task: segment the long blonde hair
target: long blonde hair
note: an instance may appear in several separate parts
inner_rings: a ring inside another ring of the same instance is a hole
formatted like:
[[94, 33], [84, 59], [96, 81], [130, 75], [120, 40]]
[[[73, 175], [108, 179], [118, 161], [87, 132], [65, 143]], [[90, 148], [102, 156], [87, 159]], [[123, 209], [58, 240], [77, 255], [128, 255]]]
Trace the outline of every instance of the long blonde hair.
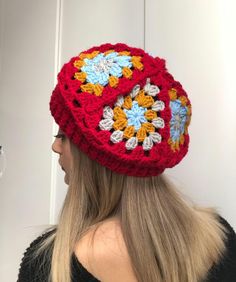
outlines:
[[226, 232], [219, 222], [217, 213], [214, 209], [197, 207], [189, 203], [163, 175], [144, 178], [121, 175], [115, 173], [92, 160], [70, 143], [73, 159], [73, 163], [68, 191], [61, 211], [56, 231], [46, 239], [38, 250], [37, 254], [53, 243], [51, 270], [49, 281], [56, 282], [71, 282], [71, 272], [70, 267], [71, 257], [76, 243], [90, 227], [96, 225], [113, 216], [118, 216], [122, 232], [136, 278], [140, 282], [197, 282], [205, 278], [208, 271], [213, 264], [218, 262], [225, 249], [224, 240]]

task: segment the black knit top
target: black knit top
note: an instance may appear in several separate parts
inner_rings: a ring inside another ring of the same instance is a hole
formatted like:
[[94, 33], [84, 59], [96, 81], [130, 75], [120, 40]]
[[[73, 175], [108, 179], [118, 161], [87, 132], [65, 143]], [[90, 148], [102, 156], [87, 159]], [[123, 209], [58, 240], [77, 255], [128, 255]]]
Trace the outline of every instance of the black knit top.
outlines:
[[[47, 282], [48, 280], [50, 268], [51, 254], [52, 252], [49, 250], [44, 262], [40, 256], [35, 260], [32, 260], [32, 253], [40, 242], [50, 235], [54, 231], [50, 231], [42, 235], [32, 242], [25, 252], [22, 259], [20, 266], [17, 282]], [[220, 217], [219, 221], [220, 220], [227, 229], [228, 231], [226, 243], [226, 251], [224, 255], [218, 264], [213, 266], [210, 270], [206, 278], [203, 282], [236, 282], [236, 235], [233, 229], [224, 219]], [[99, 280], [95, 278], [92, 274], [88, 272], [78, 260], [74, 253], [71, 262], [72, 278], [72, 282], [79, 282], [77, 281], [86, 282], [94, 282]]]

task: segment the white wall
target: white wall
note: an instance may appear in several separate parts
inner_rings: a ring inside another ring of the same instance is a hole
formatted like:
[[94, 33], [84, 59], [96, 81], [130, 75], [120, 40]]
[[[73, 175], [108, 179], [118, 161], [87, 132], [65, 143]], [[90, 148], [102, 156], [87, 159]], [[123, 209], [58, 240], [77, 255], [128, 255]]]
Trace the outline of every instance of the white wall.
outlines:
[[234, 199], [236, 198], [236, 167], [235, 163], [236, 153], [236, 113], [235, 109], [236, 99], [235, 77], [236, 49], [236, 41], [235, 32], [236, 20], [234, 14], [236, 7], [235, 1], [211, 0], [190, 1], [186, 0], [177, 1], [165, 0], [147, 0], [146, 29], [146, 50], [153, 54], [157, 54], [167, 60], [167, 68], [182, 84], [188, 93], [192, 102], [193, 114], [190, 129], [190, 135], [191, 139], [189, 153], [182, 163], [167, 172], [182, 189], [188, 195], [197, 202], [207, 206], [215, 206], [229, 221], [236, 229], [236, 207]]
[[26, 247], [44, 227], [42, 225], [56, 222], [58, 213], [67, 189], [63, 181], [64, 176], [57, 165], [57, 156], [51, 153], [52, 135], [57, 129], [50, 116], [48, 104], [57, 73], [63, 63], [83, 49], [106, 42], [122, 42], [139, 47], [144, 48], [153, 55], [166, 58], [168, 70], [181, 82], [188, 93], [193, 105], [193, 115], [190, 129], [191, 139], [189, 154], [181, 164], [167, 172], [180, 185], [182, 190], [198, 203], [216, 206], [236, 229], [236, 209], [234, 204], [236, 181], [235, 167], [236, 149], [236, 122], [234, 76], [236, 42], [233, 36], [236, 20], [233, 14], [236, 6], [233, 0], [198, 0], [181, 0], [177, 1], [163, 0], [93, 0], [88, 1], [68, 0], [39, 1], [35, 0], [0, 0], [0, 143], [6, 152], [7, 166], [5, 173], [0, 181], [0, 282], [16, 281], [20, 260]]
[[50, 204], [51, 160], [52, 121], [50, 117], [48, 103], [50, 92], [53, 86], [54, 70], [54, 59], [56, 8], [56, 1], [1, 0], [1, 44], [0, 103], [0, 142], [6, 152], [7, 164], [5, 173], [0, 181], [0, 282], [7, 282], [16, 281], [20, 261], [24, 249], [42, 228], [36, 225], [48, 224], [49, 220]]

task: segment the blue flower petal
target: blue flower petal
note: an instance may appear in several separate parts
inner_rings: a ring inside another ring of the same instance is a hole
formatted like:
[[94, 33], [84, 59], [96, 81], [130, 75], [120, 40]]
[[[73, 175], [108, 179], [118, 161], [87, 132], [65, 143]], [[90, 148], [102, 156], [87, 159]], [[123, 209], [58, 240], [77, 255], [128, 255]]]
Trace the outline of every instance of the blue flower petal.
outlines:
[[93, 61], [91, 60], [92, 59], [84, 58], [84, 62], [85, 62], [87, 66], [92, 65], [93, 65]]
[[130, 118], [132, 118], [134, 116], [133, 112], [129, 111], [131, 110], [126, 110], [126, 112], [125, 112], [127, 117]]
[[171, 130], [171, 137], [173, 141], [178, 141], [180, 136], [179, 131], [172, 129]]
[[179, 112], [181, 116], [186, 116], [187, 112], [187, 108], [185, 107], [181, 107], [181, 110], [180, 108]]
[[181, 102], [178, 100], [174, 100], [176, 101], [171, 101], [170, 104], [171, 109], [173, 114], [178, 113], [179, 110], [181, 106]]
[[141, 121], [139, 122], [146, 123], [147, 121], [147, 120], [144, 116], [139, 119]]
[[146, 108], [141, 108], [141, 113], [143, 114], [148, 110]]
[[137, 121], [136, 121], [134, 125], [136, 131], [140, 129], [141, 127], [141, 123]]
[[81, 71], [86, 73], [87, 74], [94, 74], [94, 71], [92, 67], [90, 66], [83, 66], [81, 69]]
[[184, 124], [181, 124], [179, 129], [179, 133], [180, 135], [184, 133]]
[[113, 64], [109, 72], [110, 72], [110, 74], [117, 77], [121, 77], [122, 75], [122, 68], [116, 64]]
[[112, 59], [117, 57], [118, 55], [118, 53], [117, 52], [113, 52], [108, 54], [104, 57], [107, 59]]
[[99, 80], [97, 76], [95, 75], [93, 74], [95, 73], [90, 73], [92, 74], [87, 75], [86, 79], [88, 83], [89, 82], [95, 84], [99, 82]]
[[117, 56], [119, 57], [115, 58], [115, 62], [120, 66], [123, 67], [127, 67], [131, 68], [132, 67], [132, 63], [130, 61], [131, 57], [129, 56]]
[[95, 57], [92, 59], [91, 60], [92, 62], [96, 64], [97, 63], [101, 61], [104, 57], [104, 55], [105, 54], [101, 53], [99, 54]]
[[108, 83], [109, 75], [106, 73], [99, 73], [101, 74], [97, 76], [98, 78], [99, 85], [100, 83], [103, 87], [104, 86]]

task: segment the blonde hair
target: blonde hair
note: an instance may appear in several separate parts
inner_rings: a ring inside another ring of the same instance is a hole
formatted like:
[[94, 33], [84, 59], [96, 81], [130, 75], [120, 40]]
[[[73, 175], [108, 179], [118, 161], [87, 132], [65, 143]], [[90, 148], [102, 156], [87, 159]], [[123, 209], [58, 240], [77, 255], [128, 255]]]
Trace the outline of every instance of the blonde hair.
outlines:
[[56, 282], [71, 282], [70, 260], [76, 243], [91, 226], [98, 225], [104, 220], [114, 216], [119, 218], [122, 232], [136, 278], [140, 282], [152, 282], [156, 281], [165, 282], [197, 282], [205, 278], [210, 267], [219, 260], [225, 249], [224, 241], [225, 235], [224, 227], [220, 223], [217, 213], [214, 209], [197, 207], [189, 203], [163, 175], [154, 177], [143, 178], [120, 175], [91, 160], [71, 143], [71, 150], [73, 157], [73, 163], [68, 191], [61, 211], [56, 231], [47, 238], [37, 251], [36, 255], [53, 243], [51, 270], [49, 281]]

